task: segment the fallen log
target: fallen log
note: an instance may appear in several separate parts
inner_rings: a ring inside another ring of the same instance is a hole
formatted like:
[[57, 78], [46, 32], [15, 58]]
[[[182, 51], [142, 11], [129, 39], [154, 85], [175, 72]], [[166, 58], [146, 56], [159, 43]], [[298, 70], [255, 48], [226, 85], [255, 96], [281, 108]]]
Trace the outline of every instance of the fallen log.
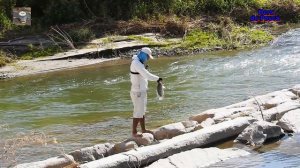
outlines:
[[139, 148], [126, 152], [114, 155], [101, 159], [84, 164], [79, 167], [82, 168], [103, 168], [118, 167], [120, 168], [137, 166], [135, 167], [145, 166], [153, 162], [180, 152], [190, 150], [198, 147], [202, 147], [231, 137], [236, 136], [244, 130], [248, 126], [256, 120], [252, 118], [246, 117], [241, 117], [233, 120], [228, 121], [224, 122], [201, 129], [197, 131], [177, 136], [171, 139], [158, 144]]

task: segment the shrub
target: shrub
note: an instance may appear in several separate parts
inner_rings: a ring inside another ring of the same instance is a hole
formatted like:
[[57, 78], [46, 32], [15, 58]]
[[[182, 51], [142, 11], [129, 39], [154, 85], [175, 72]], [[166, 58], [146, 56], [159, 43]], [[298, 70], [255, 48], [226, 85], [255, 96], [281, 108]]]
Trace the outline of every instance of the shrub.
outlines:
[[224, 41], [218, 38], [216, 34], [211, 32], [206, 32], [199, 29], [195, 29], [191, 31], [190, 31], [185, 38], [182, 44], [183, 47], [190, 48], [200, 48], [207, 47], [222, 46], [224, 43]]
[[55, 54], [56, 53], [60, 52], [62, 50], [57, 46], [53, 46], [45, 48], [40, 48], [30, 45], [28, 46], [30, 51], [20, 56], [21, 60], [22, 59], [28, 60], [40, 57], [49, 56], [51, 56]]
[[273, 36], [269, 33], [265, 31], [256, 29], [252, 29], [248, 27], [238, 27], [238, 26], [234, 28], [230, 34], [232, 40], [231, 43], [240, 47], [244, 45], [248, 45], [250, 46], [257, 45], [261, 45], [265, 44], [269, 42], [273, 39]]
[[270, 5], [270, 9], [271, 9], [275, 10], [276, 14], [280, 16], [282, 22], [299, 22], [300, 16], [300, 1], [298, 0], [289, 0], [281, 1], [277, 0], [279, 1], [273, 1]]
[[7, 30], [11, 30], [13, 26], [10, 20], [4, 13], [1, 9], [0, 12], [0, 36], [3, 36], [1, 35], [7, 31]]
[[13, 62], [13, 58], [12, 58], [6, 53], [0, 50], [0, 67], [2, 67], [9, 63]]
[[70, 36], [74, 42], [86, 42], [90, 41], [95, 38], [95, 34], [91, 29], [87, 28], [79, 28], [81, 29], [71, 30], [69, 33]]

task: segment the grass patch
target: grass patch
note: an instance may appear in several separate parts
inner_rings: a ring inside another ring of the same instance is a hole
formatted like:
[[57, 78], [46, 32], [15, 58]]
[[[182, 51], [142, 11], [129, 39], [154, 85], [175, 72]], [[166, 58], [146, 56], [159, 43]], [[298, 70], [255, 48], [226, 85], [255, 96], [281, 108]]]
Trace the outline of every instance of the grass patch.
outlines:
[[46, 48], [39, 48], [31, 45], [29, 46], [30, 50], [30, 51], [20, 56], [20, 58], [26, 60], [30, 60], [36, 58], [47, 56], [51, 56], [57, 53], [63, 51], [57, 46], [53, 46]]
[[134, 40], [147, 44], [153, 44], [157, 42], [152, 41], [154, 40], [148, 37], [133, 35], [131, 35], [127, 37], [130, 38], [128, 39]]
[[0, 50], [0, 67], [2, 67], [8, 64], [9, 63], [15, 62], [14, 61], [14, 59], [8, 54], [3, 51]]
[[234, 23], [230, 18], [226, 17], [220, 17], [216, 22], [212, 23], [208, 23], [207, 26], [202, 29], [197, 28], [189, 31], [179, 47], [190, 49], [201, 48], [205, 48], [207, 47], [212, 48], [217, 47], [221, 47], [225, 49], [231, 49], [249, 47], [255, 47], [264, 45], [274, 39], [273, 35], [267, 31], [263, 29], [253, 28], [246, 26], [240, 26]]
[[91, 29], [87, 28], [82, 28], [78, 29], [75, 29], [70, 31], [69, 34], [72, 39], [75, 43], [82, 42], [88, 42], [95, 38], [95, 34]]
[[206, 32], [202, 30], [198, 29], [193, 29], [195, 30], [190, 31], [185, 38], [181, 44], [181, 47], [188, 48], [188, 49], [199, 48], [209, 47], [222, 46], [224, 43], [224, 41], [218, 37], [215, 33], [210, 32]]
[[247, 27], [235, 27], [230, 34], [229, 40], [228, 40], [227, 44], [235, 46], [241, 48], [239, 47], [249, 46], [247, 47], [257, 46], [261, 46], [266, 44], [272, 40], [273, 40], [274, 37], [268, 32], [263, 30], [255, 29]]

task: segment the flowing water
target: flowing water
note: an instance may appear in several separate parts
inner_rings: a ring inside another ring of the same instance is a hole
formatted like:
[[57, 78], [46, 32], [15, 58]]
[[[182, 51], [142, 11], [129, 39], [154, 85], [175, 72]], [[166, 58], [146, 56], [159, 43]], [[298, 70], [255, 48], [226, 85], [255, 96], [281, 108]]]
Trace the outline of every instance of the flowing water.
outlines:
[[[114, 62], [71, 70], [24, 77], [2, 81], [0, 83], [0, 145], [3, 145], [4, 140], [18, 136], [28, 134], [32, 131], [42, 132], [50, 138], [56, 139], [57, 143], [48, 142], [48, 146], [26, 146], [16, 154], [19, 162], [35, 161], [58, 155], [63, 149], [65, 152], [105, 142], [117, 142], [125, 139], [130, 136], [132, 105], [129, 94], [130, 85], [129, 76], [129, 68], [130, 60], [120, 60]], [[259, 95], [293, 86], [299, 83], [300, 75], [300, 29], [294, 29], [284, 34], [267, 47], [249, 51], [217, 52], [195, 56], [175, 57], [163, 57], [150, 61], [150, 71], [164, 78], [165, 90], [165, 97], [161, 102], [156, 97], [156, 82], [150, 82], [148, 94], [148, 101], [147, 124], [148, 128], [154, 128], [169, 123], [186, 119], [191, 115], [212, 108], [220, 107], [241, 101], [255, 95]]]

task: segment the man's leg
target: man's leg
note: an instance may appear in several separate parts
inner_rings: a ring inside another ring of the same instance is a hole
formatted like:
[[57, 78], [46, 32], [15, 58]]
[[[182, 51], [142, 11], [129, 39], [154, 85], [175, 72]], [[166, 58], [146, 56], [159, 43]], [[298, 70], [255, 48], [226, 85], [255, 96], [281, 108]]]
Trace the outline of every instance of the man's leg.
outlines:
[[143, 133], [146, 131], [145, 126], [145, 116], [142, 116], [144, 117], [140, 119], [140, 123], [142, 132]]
[[140, 123], [140, 118], [133, 118], [132, 132], [132, 136], [134, 137], [139, 136], [141, 136], [137, 134], [137, 128], [139, 121]]
[[153, 132], [151, 131], [146, 129], [145, 126], [145, 116], [144, 114], [143, 118], [140, 119], [141, 129], [142, 129], [142, 133], [149, 133], [153, 134]]

